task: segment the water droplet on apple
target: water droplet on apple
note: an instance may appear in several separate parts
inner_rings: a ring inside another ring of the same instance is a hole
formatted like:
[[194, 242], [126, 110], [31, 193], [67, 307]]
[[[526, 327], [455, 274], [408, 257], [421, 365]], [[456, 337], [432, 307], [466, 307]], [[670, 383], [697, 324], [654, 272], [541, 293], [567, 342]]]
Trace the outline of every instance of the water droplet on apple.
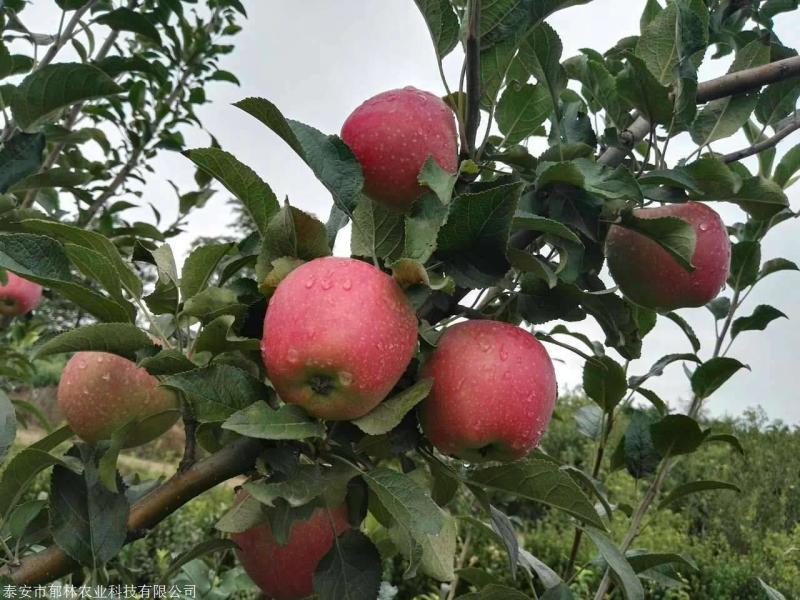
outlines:
[[321, 283], [321, 286], [323, 290], [328, 290], [332, 288], [333, 282], [329, 279], [323, 279]]
[[350, 279], [345, 279], [342, 284], [342, 288], [346, 291], [348, 291], [352, 289], [352, 283]]
[[702, 231], [704, 232], [709, 230], [709, 226], [708, 223], [704, 222], [701, 222], [698, 227], [700, 231]]
[[290, 363], [294, 364], [298, 362], [299, 358], [299, 353], [296, 349], [292, 348], [290, 348], [287, 353], [287, 359]]
[[315, 282], [314, 277], [312, 276], [307, 279], [304, 284], [305, 288], [309, 289], [313, 287]]
[[103, 375], [102, 378], [103, 381], [110, 381], [111, 377], [112, 376], [108, 373], [107, 373]]
[[501, 361], [505, 361], [508, 359], [509, 355], [508, 351], [503, 347], [501, 347], [500, 350], [500, 357]]

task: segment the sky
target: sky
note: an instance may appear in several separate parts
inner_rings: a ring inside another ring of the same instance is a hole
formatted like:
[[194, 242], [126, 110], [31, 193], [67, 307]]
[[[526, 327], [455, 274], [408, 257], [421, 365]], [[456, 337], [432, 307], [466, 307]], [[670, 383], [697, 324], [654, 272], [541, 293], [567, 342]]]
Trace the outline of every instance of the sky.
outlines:
[[[263, 96], [276, 104], [287, 117], [305, 122], [327, 133], [338, 133], [346, 117], [364, 100], [380, 92], [409, 85], [444, 95], [427, 28], [412, 0], [250, 0], [244, 2], [249, 15], [235, 41], [236, 48], [220, 65], [238, 76], [242, 87], [215, 83], [205, 90], [210, 103], [197, 110], [203, 124], [225, 149], [253, 168], [281, 199], [288, 196], [293, 205], [325, 219], [331, 206], [330, 195], [289, 147], [264, 126], [230, 104], [247, 96]], [[712, 415], [737, 415], [747, 408], [761, 405], [769, 417], [800, 424], [800, 394], [796, 392], [793, 368], [798, 364], [794, 354], [800, 343], [800, 273], [779, 273], [763, 281], [750, 296], [740, 314], [747, 315], [759, 304], [769, 303], [786, 313], [790, 320], [773, 323], [767, 332], [744, 332], [737, 338], [730, 355], [749, 365], [752, 371], [740, 371], [708, 401], [707, 408]], [[565, 9], [547, 20], [561, 36], [565, 59], [588, 47], [604, 51], [622, 37], [639, 34], [639, 19], [645, 0], [595, 0], [589, 4]], [[192, 189], [193, 166], [179, 154], [162, 153], [154, 164], [155, 172], [148, 180], [143, 198], [157, 206], [169, 223], [176, 211], [175, 195], [165, 180], [169, 177], [185, 190]], [[223, 235], [231, 215], [226, 193], [219, 193], [201, 210], [192, 215], [186, 232], [172, 242], [177, 255], [182, 257], [194, 237]], [[667, 353], [692, 351], [687, 340], [672, 322], [660, 318], [656, 330], [645, 338], [642, 358], [631, 363], [629, 374], [636, 375], [646, 372], [655, 360]], [[763, 259], [783, 257], [800, 263], [800, 223], [789, 221], [772, 232], [763, 245]], [[649, 386], [674, 408], [684, 407], [690, 398], [690, 386], [680, 364], [675, 364]], [[581, 385], [582, 361], [563, 349], [549, 346], [562, 391]], [[699, 355], [707, 359], [713, 346], [714, 323], [706, 308], [681, 310], [704, 344]], [[51, 0], [34, 0], [28, 12], [44, 31], [55, 18]], [[787, 21], [797, 20], [797, 14], [779, 20], [778, 33], [786, 45], [800, 47], [800, 30], [791, 31]], [[691, 153], [694, 147], [685, 135], [670, 143], [670, 164]], [[456, 87], [463, 55], [457, 50], [445, 61], [445, 72], [452, 87]], [[725, 73], [729, 61], [705, 62], [699, 73], [701, 81]], [[714, 207], [728, 224], [744, 219], [743, 213], [732, 205], [717, 203]], [[748, 145], [741, 136], [714, 143], [715, 152], [727, 152]], [[209, 134], [189, 130], [184, 134], [190, 147], [209, 146]], [[600, 328], [588, 322], [575, 328], [598, 340], [604, 339]], [[348, 253], [349, 232], [343, 232], [334, 252], [340, 256]], [[793, 210], [800, 210], [800, 183], [788, 193]], [[778, 145], [778, 156], [800, 141], [800, 132]], [[137, 218], [151, 219], [151, 212], [144, 211]]]

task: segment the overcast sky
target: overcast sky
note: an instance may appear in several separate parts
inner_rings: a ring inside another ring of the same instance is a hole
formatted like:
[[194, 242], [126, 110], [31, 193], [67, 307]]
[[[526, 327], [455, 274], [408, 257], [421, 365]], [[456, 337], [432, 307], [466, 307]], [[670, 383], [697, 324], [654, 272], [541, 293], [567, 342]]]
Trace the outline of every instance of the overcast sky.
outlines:
[[[218, 139], [222, 147], [256, 170], [280, 198], [288, 196], [293, 205], [326, 218], [332, 198], [295, 154], [268, 129], [229, 104], [246, 96], [261, 96], [272, 100], [286, 115], [329, 133], [338, 133], [345, 118], [362, 100], [385, 90], [411, 85], [439, 94], [444, 92], [425, 25], [412, 0], [245, 0], [249, 16], [235, 42], [236, 50], [224, 60], [222, 67], [235, 73], [242, 82], [241, 89], [228, 84], [215, 84], [206, 91], [211, 103], [197, 111], [208, 130]], [[794, 370], [800, 337], [800, 274], [783, 272], [764, 280], [749, 298], [741, 314], [749, 314], [756, 305], [769, 302], [787, 314], [791, 320], [773, 323], [767, 333], [745, 332], [738, 337], [731, 354], [752, 367], [752, 372], [740, 371], [707, 404], [713, 414], [738, 414], [747, 407], [761, 405], [770, 417], [800, 423], [800, 409]], [[596, 0], [587, 5], [565, 9], [548, 20], [562, 37], [565, 59], [587, 46], [604, 52], [621, 37], [639, 34], [639, 18], [645, 0]], [[191, 189], [193, 168], [177, 154], [164, 154], [156, 163], [156, 175], [149, 181], [144, 198], [159, 207], [168, 223], [175, 214], [175, 195], [166, 183], [167, 176], [187, 190]], [[684, 336], [671, 321], [660, 319], [656, 330], [646, 338], [642, 359], [632, 363], [630, 374], [642, 374], [662, 354], [692, 351]], [[181, 255], [194, 237], [222, 235], [231, 212], [225, 205], [226, 194], [220, 193], [191, 219], [189, 230], [172, 244]], [[770, 234], [763, 248], [764, 259], [780, 257], [800, 262], [800, 222], [789, 221]], [[670, 367], [651, 387], [673, 406], [680, 407], [690, 398], [690, 387], [679, 363]], [[551, 347], [562, 390], [580, 384], [582, 364], [567, 352]], [[714, 328], [710, 313], [703, 308], [679, 311], [692, 324], [704, 345], [700, 355], [707, 358], [713, 345]], [[791, 31], [787, 21], [797, 22], [797, 14], [779, 20], [778, 32], [786, 45], [800, 47], [800, 30]], [[51, 0], [34, 0], [30, 14], [43, 24], [54, 19]], [[463, 55], [455, 51], [444, 64], [452, 87], [456, 86]], [[671, 163], [694, 150], [686, 135], [670, 145]], [[704, 80], [726, 72], [728, 61], [705, 62], [699, 76]], [[743, 213], [731, 205], [714, 204], [728, 224], [743, 219]], [[713, 144], [716, 151], [731, 151], [746, 144], [738, 137]], [[198, 132], [187, 132], [186, 138], [191, 147], [208, 146], [208, 136]], [[800, 209], [800, 183], [788, 193], [794, 210]], [[779, 145], [779, 155], [800, 140], [800, 132]], [[580, 327], [595, 339], [604, 339], [598, 327], [590, 325]], [[349, 235], [342, 235], [335, 253], [346, 254]]]

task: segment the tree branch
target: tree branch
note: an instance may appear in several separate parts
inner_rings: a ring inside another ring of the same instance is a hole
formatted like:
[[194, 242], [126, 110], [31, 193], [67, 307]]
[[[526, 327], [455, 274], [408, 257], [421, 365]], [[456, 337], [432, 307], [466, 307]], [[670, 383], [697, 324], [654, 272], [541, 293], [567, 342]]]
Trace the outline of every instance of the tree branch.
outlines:
[[758, 154], [775, 146], [782, 140], [788, 136], [793, 132], [800, 129], [800, 117], [796, 117], [794, 121], [780, 130], [773, 136], [758, 143], [753, 144], [748, 147], [722, 156], [721, 160], [727, 163], [734, 162], [750, 156]]
[[[800, 77], [800, 55], [753, 68], [730, 73], [714, 79], [699, 84], [697, 92], [697, 102], [701, 103], [754, 90], [768, 84]], [[627, 130], [623, 131], [620, 135], [623, 142], [623, 147], [608, 148], [599, 158], [597, 162], [614, 166], [621, 163], [627, 153], [650, 132], [651, 125], [646, 118], [639, 116]]]
[[[131, 507], [127, 525], [129, 542], [141, 537], [142, 532], [152, 528], [189, 501], [220, 483], [251, 470], [262, 447], [259, 441], [251, 439], [241, 439], [227, 446], [183, 472], [177, 474], [147, 495]], [[45, 583], [66, 575], [80, 566], [58, 546], [54, 545], [41, 552], [24, 558], [17, 567], [6, 566], [0, 569], [0, 576], [9, 577], [15, 585], [35, 585]]]
[[474, 157], [478, 127], [480, 123], [480, 102], [481, 96], [480, 65], [480, 16], [481, 4], [480, 0], [470, 0], [468, 31], [466, 42], [466, 70], [467, 92], [466, 127], [467, 148], [466, 152], [469, 157]]

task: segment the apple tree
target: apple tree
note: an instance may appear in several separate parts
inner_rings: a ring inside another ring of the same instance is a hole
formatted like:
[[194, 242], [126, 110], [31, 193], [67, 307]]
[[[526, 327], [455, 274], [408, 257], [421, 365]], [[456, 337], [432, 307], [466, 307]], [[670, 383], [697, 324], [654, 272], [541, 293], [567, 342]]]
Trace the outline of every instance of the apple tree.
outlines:
[[[445, 599], [568, 599], [576, 573], [595, 573], [593, 598], [642, 599], [649, 587], [678, 583], [668, 574], [694, 568], [689, 557], [633, 546], [650, 515], [687, 495], [712, 490], [736, 493], [736, 481], [706, 480], [673, 485], [670, 470], [706, 444], [723, 443], [743, 451], [734, 435], [702, 428], [697, 418], [704, 405], [745, 365], [729, 354], [740, 333], [765, 329], [784, 313], [769, 304], [746, 308], [746, 298], [763, 279], [798, 267], [785, 257], [761, 256], [762, 241], [776, 226], [791, 227], [794, 214], [785, 193], [800, 173], [800, 145], [777, 157], [776, 145], [799, 127], [800, 57], [774, 33], [775, 20], [798, 18], [796, 3], [779, 1], [647, 0], [639, 27], [603, 53], [592, 48], [567, 58], [548, 16], [591, 0], [414, 0], [432, 38], [435, 61], [459, 51], [464, 60], [459, 81], [442, 80], [442, 96], [402, 85], [368, 99], [345, 120], [339, 135], [320, 132], [263, 97], [247, 97], [234, 105], [287, 144], [331, 194], [330, 214], [323, 220], [278, 200], [267, 182], [235, 156], [236, 148], [183, 149], [187, 162], [197, 167], [200, 189], [180, 195], [180, 220], [173, 225], [122, 223], [115, 197], [159, 148], [182, 149], [178, 125], [195, 121], [191, 106], [209, 80], [233, 77], [213, 69], [221, 47], [208, 39], [233, 32], [237, 2], [212, 1], [210, 20], [189, 23], [178, 2], [145, 4], [144, 13], [96, 2], [59, 2], [66, 14], [134, 33], [143, 51], [73, 64], [30, 60], [26, 77], [1, 89], [11, 108], [0, 153], [0, 262], [10, 285], [20, 277], [79, 307], [93, 322], [56, 334], [34, 347], [37, 357], [73, 353], [58, 390], [67, 425], [10, 458], [0, 480], [0, 581], [11, 586], [75, 579], [113, 582], [116, 554], [193, 498], [229, 478], [245, 476], [214, 536], [187, 555], [232, 551], [267, 597], [369, 600], [394, 597], [384, 563], [400, 561], [404, 578], [420, 578]], [[593, 404], [580, 410], [575, 425], [597, 445], [589, 470], [560, 463], [536, 447], [557, 407], [555, 373], [547, 348], [566, 348], [583, 361], [583, 389]], [[241, 204], [253, 232], [239, 241], [197, 245], [179, 270], [168, 241], [188, 212], [210, 195], [213, 184], [221, 186]], [[504, 502], [509, 496], [563, 513], [575, 523], [570, 556], [557, 571], [520, 544]], [[185, 455], [173, 478], [144, 487], [116, 471], [120, 451], [155, 437], [181, 416], [186, 433]], [[119, 123], [126, 133], [106, 165], [83, 164], [75, 124], [82, 114], [91, 121]], [[463, 562], [471, 539], [495, 539], [506, 550], [513, 587]], [[651, 389], [652, 381], [677, 362], [683, 365], [694, 395], [687, 412], [677, 412]], [[50, 468], [47, 527], [34, 541], [25, 533], [36, 518], [19, 501], [37, 474]], [[687, 340], [644, 369], [636, 362], [654, 328], [678, 326]], [[623, 469], [643, 490], [635, 507], [609, 497], [603, 480]], [[717, 325], [715, 338], [701, 341], [679, 311], [706, 310]], [[14, 408], [3, 398], [0, 450], [14, 441]], [[708, 82], [697, 78], [702, 62], [727, 60], [729, 73]], [[745, 140], [741, 151], [715, 152], [716, 142], [736, 135]], [[349, 226], [350, 257], [333, 256], [334, 244]], [[138, 80], [142, 53], [164, 69]], [[721, 203], [737, 206], [740, 221], [724, 223], [717, 210]], [[596, 322], [604, 339], [593, 340], [575, 323]], [[591, 543], [598, 558], [580, 565], [580, 549]], [[75, 197], [74, 210], [60, 208], [65, 193]], [[625, 522], [624, 536], [612, 535], [611, 522]], [[19, 18], [7, 2], [3, 14], [9, 24]], [[784, 597], [762, 581], [767, 597]]]

